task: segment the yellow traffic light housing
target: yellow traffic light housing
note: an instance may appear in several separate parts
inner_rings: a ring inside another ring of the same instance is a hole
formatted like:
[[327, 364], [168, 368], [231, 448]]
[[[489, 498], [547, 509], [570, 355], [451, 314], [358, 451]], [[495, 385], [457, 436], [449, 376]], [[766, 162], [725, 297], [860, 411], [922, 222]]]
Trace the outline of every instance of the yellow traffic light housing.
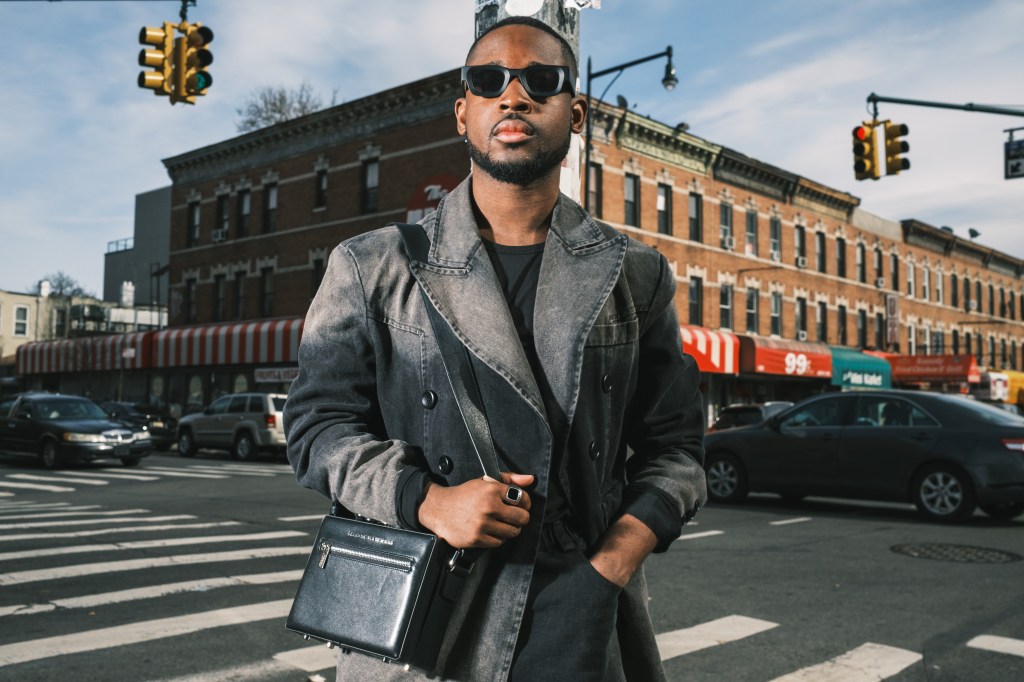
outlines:
[[881, 169], [878, 159], [878, 121], [864, 122], [852, 130], [855, 179], [860, 180], [871, 179], [878, 180], [881, 176]]
[[213, 55], [206, 47], [213, 39], [213, 33], [211, 29], [198, 23], [192, 24], [182, 22], [177, 29], [185, 35], [176, 39], [174, 47], [174, 100], [194, 104], [196, 96], [204, 96], [214, 80], [206, 69], [213, 61]]
[[172, 80], [174, 49], [174, 25], [165, 21], [162, 28], [144, 27], [140, 30], [139, 44], [154, 46], [155, 49], [142, 49], [139, 54], [138, 61], [140, 66], [152, 68], [152, 70], [140, 72], [138, 78], [138, 87], [153, 90], [155, 95], [170, 95], [172, 91]]
[[907, 125], [894, 123], [890, 121], [884, 121], [886, 175], [895, 175], [910, 168], [910, 160], [902, 156], [910, 150], [909, 143], [901, 137], [908, 135], [909, 129]]

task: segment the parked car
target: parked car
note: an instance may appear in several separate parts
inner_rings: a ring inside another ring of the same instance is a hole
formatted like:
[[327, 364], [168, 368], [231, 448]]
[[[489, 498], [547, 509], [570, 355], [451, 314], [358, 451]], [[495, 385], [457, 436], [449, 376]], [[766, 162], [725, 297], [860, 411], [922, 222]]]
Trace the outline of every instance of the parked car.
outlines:
[[114, 401], [106, 401], [99, 404], [109, 415], [118, 420], [127, 422], [135, 426], [149, 431], [154, 448], [165, 449], [175, 442], [176, 428], [176, 422], [167, 411], [146, 404]]
[[260, 451], [271, 451], [283, 455], [286, 447], [282, 413], [287, 395], [282, 394], [240, 393], [220, 397], [202, 411], [186, 415], [180, 419], [177, 429], [178, 453], [184, 457], [193, 457], [199, 448], [229, 450], [235, 458], [241, 460], [253, 459]]
[[739, 404], [731, 405], [721, 409], [716, 420], [709, 429], [708, 433], [733, 428], [758, 424], [792, 406], [794, 403], [790, 401], [771, 401], [761, 404]]
[[47, 468], [54, 469], [68, 462], [112, 458], [118, 458], [125, 466], [134, 466], [153, 449], [148, 431], [111, 418], [101, 407], [88, 398], [48, 393], [26, 393], [0, 402], [0, 449], [11, 454], [37, 456]]
[[995, 518], [1010, 519], [1024, 514], [1024, 418], [960, 396], [914, 391], [866, 391], [821, 395], [802, 402], [758, 425], [708, 434], [705, 439], [707, 475], [710, 499], [721, 502], [739, 502], [751, 491], [771, 492], [794, 498], [812, 495], [913, 502], [924, 516], [937, 521], [963, 521], [978, 507]]

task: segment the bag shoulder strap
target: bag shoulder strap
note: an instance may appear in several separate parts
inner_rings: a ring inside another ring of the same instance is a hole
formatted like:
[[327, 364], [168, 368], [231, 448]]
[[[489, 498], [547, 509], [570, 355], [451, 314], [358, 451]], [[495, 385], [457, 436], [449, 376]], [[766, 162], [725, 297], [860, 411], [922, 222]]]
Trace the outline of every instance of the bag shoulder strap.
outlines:
[[[459, 411], [468, 431], [482, 469], [487, 476], [500, 481], [500, 467], [479, 388], [471, 362], [468, 348], [461, 342], [430, 300], [425, 290], [420, 285], [419, 289], [440, 353], [448, 380], [454, 394]], [[399, 230], [405, 244], [411, 270], [414, 262], [427, 263], [430, 243], [422, 226], [417, 224], [393, 223]]]

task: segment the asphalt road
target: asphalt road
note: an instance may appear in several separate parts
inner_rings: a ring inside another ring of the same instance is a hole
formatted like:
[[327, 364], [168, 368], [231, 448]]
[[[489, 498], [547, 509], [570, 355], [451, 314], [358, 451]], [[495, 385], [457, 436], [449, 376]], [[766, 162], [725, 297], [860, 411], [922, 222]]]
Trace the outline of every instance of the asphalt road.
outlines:
[[[295, 681], [333, 679], [332, 653], [283, 629], [285, 616], [325, 505], [318, 496], [297, 486], [287, 466], [270, 460], [242, 464], [214, 452], [187, 461], [171, 453], [147, 458], [139, 468], [89, 465], [49, 473], [31, 461], [0, 456], [0, 680]], [[1001, 682], [1024, 679], [1024, 522], [998, 523], [979, 515], [963, 526], [926, 524], [907, 506], [812, 500], [796, 503], [756, 495], [746, 505], [706, 508], [668, 552], [647, 561], [652, 616], [670, 680], [753, 681], [963, 680]]]

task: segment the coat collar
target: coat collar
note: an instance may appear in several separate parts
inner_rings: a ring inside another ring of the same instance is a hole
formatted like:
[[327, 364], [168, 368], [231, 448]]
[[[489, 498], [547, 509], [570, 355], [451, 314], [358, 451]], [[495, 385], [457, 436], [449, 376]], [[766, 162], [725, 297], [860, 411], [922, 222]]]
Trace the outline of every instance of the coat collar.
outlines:
[[[579, 387], [579, 376], [585, 339], [619, 275], [626, 249], [627, 236], [603, 231], [578, 204], [561, 194], [552, 215], [539, 277], [534, 320], [535, 345], [546, 382], [561, 412], [557, 421], [571, 422]], [[435, 212], [422, 221], [431, 243], [427, 264], [414, 264], [413, 273], [441, 314], [464, 343], [481, 360], [517, 388], [542, 416], [549, 417], [535, 378], [522, 347], [490, 259], [483, 247], [472, 205], [470, 176], [442, 200]]]

